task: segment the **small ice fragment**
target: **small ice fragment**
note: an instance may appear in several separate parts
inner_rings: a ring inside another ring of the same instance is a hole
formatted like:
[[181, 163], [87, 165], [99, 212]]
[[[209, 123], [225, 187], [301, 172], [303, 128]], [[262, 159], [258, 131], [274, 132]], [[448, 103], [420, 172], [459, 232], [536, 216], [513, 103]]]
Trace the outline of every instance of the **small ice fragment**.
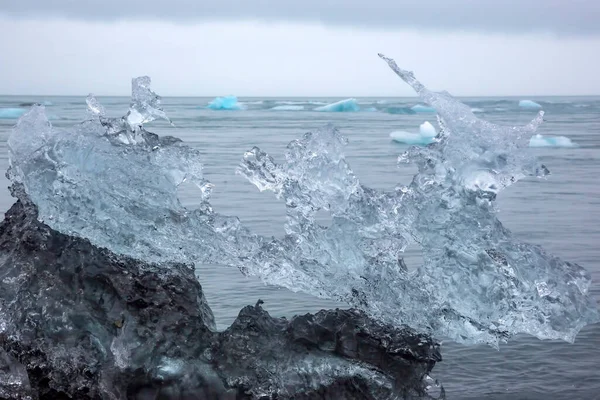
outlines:
[[217, 97], [210, 102], [206, 107], [213, 110], [242, 110], [246, 108], [238, 102], [238, 98], [236, 96], [230, 95], [231, 96]]
[[315, 108], [314, 111], [327, 112], [355, 112], [360, 110], [359, 106], [354, 98], [351, 98], [343, 100], [337, 102], [320, 107]]
[[520, 100], [519, 103], [519, 107], [529, 109], [541, 109], [542, 107], [541, 105], [531, 100]]
[[132, 97], [130, 105], [130, 111], [126, 118], [132, 131], [134, 131], [144, 124], [153, 121], [158, 118], [166, 120], [172, 125], [173, 124], [160, 105], [161, 97], [150, 89], [151, 83], [151, 78], [147, 76], [142, 76], [132, 79]]
[[87, 97], [86, 101], [88, 112], [94, 116], [105, 116], [105, 112], [104, 108], [95, 97], [94, 95], [90, 93]]
[[568, 138], [563, 136], [544, 136], [540, 134], [535, 134], [537, 135], [532, 136], [529, 142], [529, 147], [577, 147], [577, 144], [573, 142]]
[[471, 108], [471, 112], [476, 113], [483, 113], [484, 111], [483, 109], [479, 108]]
[[426, 137], [432, 138], [436, 136], [438, 134], [437, 133], [434, 127], [430, 122], [426, 121], [424, 123], [420, 125], [420, 132], [421, 136]]

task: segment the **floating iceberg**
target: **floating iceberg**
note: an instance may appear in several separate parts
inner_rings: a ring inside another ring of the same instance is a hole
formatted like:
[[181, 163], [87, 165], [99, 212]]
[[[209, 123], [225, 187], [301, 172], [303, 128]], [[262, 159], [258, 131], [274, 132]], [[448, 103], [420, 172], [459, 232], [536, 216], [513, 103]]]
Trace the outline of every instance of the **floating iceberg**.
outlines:
[[236, 96], [225, 96], [223, 97], [217, 97], [210, 102], [206, 107], [213, 110], [242, 110], [246, 108], [243, 105], [239, 103]]
[[427, 121], [420, 125], [419, 133], [414, 133], [402, 131], [395, 131], [390, 133], [390, 137], [397, 142], [414, 145], [427, 145], [433, 142], [435, 137], [438, 134], [432, 124]]
[[[521, 332], [545, 339], [573, 340], [582, 326], [599, 320], [597, 307], [589, 292], [590, 276], [581, 266], [563, 261], [540, 248], [517, 240], [498, 220], [494, 202], [499, 191], [527, 176], [545, 176], [549, 171], [527, 152], [528, 140], [542, 121], [542, 113], [525, 127], [503, 127], [476, 118], [469, 108], [446, 93], [431, 93], [407, 71], [400, 70], [392, 60], [386, 59], [391, 68], [417, 91], [424, 103], [436, 109], [440, 129], [435, 142], [425, 148], [412, 147], [398, 159], [415, 163], [419, 171], [411, 182], [388, 192], [363, 186], [342, 153], [347, 140], [331, 125], [289, 143], [284, 161], [279, 163], [256, 146], [244, 154], [238, 172], [262, 191], [269, 190], [285, 202], [287, 218], [284, 237], [277, 238], [255, 235], [236, 218], [215, 213], [209, 201], [212, 186], [203, 176], [200, 150], [185, 145], [180, 139], [148, 133], [143, 124], [156, 118], [166, 118], [158, 97], [149, 89], [149, 78], [133, 79], [130, 111], [122, 118], [107, 118], [95, 98], [88, 98], [91, 119], [69, 129], [54, 129], [46, 117], [43, 106], [36, 106], [19, 120], [8, 141], [13, 195], [33, 201], [38, 206], [38, 218], [54, 230], [89, 240], [94, 245], [169, 269], [169, 262], [192, 262], [237, 266], [243, 273], [260, 277], [265, 283], [345, 302], [383, 323], [395, 326], [407, 325], [421, 332], [466, 343], [487, 343], [494, 346]], [[186, 181], [196, 185], [201, 207], [190, 211], [180, 204], [177, 188]], [[405, 249], [413, 240], [422, 247], [424, 264], [409, 270], [402, 258]], [[332, 214], [332, 226], [322, 227], [315, 216], [322, 211]], [[431, 135], [433, 131], [427, 126], [422, 129]]]
[[563, 136], [545, 136], [537, 134], [532, 136], [529, 143], [529, 147], [577, 147], [577, 144], [573, 142], [568, 138]]
[[474, 113], [483, 113], [484, 111], [484, 109], [480, 108], [471, 108], [471, 111]]
[[348, 98], [350, 99], [343, 100], [330, 104], [320, 107], [315, 108], [314, 111], [327, 112], [355, 112], [361, 110], [357, 102], [354, 98]]
[[396, 142], [408, 144], [413, 145], [427, 145], [433, 142], [433, 137], [424, 137], [419, 133], [415, 133], [404, 131], [393, 131], [389, 135], [392, 140]]
[[394, 114], [416, 114], [417, 112], [411, 108], [407, 107], [390, 107], [385, 110], [387, 113]]
[[436, 112], [435, 108], [429, 106], [418, 104], [410, 108], [416, 113], [434, 113]]
[[22, 116], [26, 111], [26, 109], [20, 108], [0, 108], [0, 119], [16, 119]]
[[542, 107], [541, 105], [531, 100], [520, 100], [519, 103], [519, 107], [529, 109], [541, 109]]
[[300, 105], [282, 105], [271, 108], [271, 110], [276, 111], [300, 111], [304, 110], [304, 106]]

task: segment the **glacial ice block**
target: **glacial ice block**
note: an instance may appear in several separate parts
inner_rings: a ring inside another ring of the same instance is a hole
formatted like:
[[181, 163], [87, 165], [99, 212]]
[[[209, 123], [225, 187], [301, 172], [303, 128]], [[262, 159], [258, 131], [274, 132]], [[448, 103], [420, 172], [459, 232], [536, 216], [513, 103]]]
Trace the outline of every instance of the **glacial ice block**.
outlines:
[[[71, 128], [57, 129], [46, 118], [43, 107], [36, 106], [19, 120], [9, 139], [10, 175], [16, 197], [30, 198], [38, 207], [38, 218], [56, 231], [88, 239], [93, 245], [169, 268], [165, 261], [193, 262], [237, 266], [242, 272], [260, 277], [265, 283], [348, 303], [383, 323], [398, 326], [407, 325], [419, 331], [468, 343], [487, 343], [494, 346], [521, 332], [545, 339], [573, 340], [582, 326], [599, 320], [596, 305], [589, 293], [590, 275], [581, 267], [552, 256], [539, 247], [519, 241], [498, 221], [494, 201], [499, 191], [526, 176], [545, 176], [549, 171], [528, 152], [528, 141], [542, 121], [542, 112], [525, 127], [503, 127], [478, 119], [469, 108], [446, 93], [431, 93], [407, 71], [400, 70], [392, 60], [386, 59], [395, 72], [415, 89], [425, 104], [436, 109], [440, 129], [435, 142], [424, 148], [410, 148], [398, 161], [415, 163], [418, 171], [412, 181], [387, 192], [363, 186], [342, 153], [348, 140], [334, 127], [326, 126], [289, 143], [284, 160], [279, 162], [256, 146], [245, 153], [238, 172], [261, 190], [269, 190], [286, 203], [285, 237], [273, 238], [254, 234], [237, 219], [216, 213], [209, 202], [212, 185], [203, 177], [200, 151], [173, 137], [161, 137], [145, 130], [144, 122], [164, 115], [159, 99], [143, 80], [133, 80], [131, 108], [124, 118], [107, 118], [91, 97], [91, 118]], [[196, 185], [200, 206], [195, 211], [184, 208], [177, 197], [178, 186], [187, 181]], [[404, 249], [413, 241], [422, 247], [424, 264], [408, 270], [402, 258]], [[329, 227], [320, 226], [316, 217], [319, 212], [330, 212], [333, 221]]]
[[246, 108], [243, 105], [239, 103], [236, 96], [225, 96], [223, 97], [217, 97], [210, 102], [206, 107], [213, 110], [242, 110]]
[[519, 107], [527, 109], [541, 109], [542, 107], [540, 104], [535, 102], [531, 100], [520, 100], [519, 103]]
[[415, 133], [403, 131], [395, 131], [390, 133], [390, 138], [396, 142], [414, 145], [427, 145], [433, 142], [435, 137], [438, 134], [432, 124], [426, 121], [420, 125], [419, 133]]
[[350, 98], [348, 99], [342, 100], [334, 103], [319, 107], [315, 108], [314, 111], [327, 112], [355, 112], [361, 110], [355, 98]]
[[433, 137], [424, 137], [419, 133], [415, 133], [403, 131], [392, 131], [389, 135], [392, 140], [396, 142], [408, 144], [413, 145], [427, 145], [433, 142]]
[[20, 108], [0, 108], [0, 119], [17, 119], [23, 115], [26, 111], [26, 109]]
[[535, 134], [537, 135], [532, 136], [529, 142], [529, 147], [577, 147], [577, 144], [571, 141], [568, 137], [560, 136], [544, 136], [540, 134]]
[[432, 143], [437, 133], [435, 129], [429, 121], [424, 121], [419, 127], [419, 133], [408, 132], [402, 131], [395, 131], [390, 133], [390, 137], [393, 141], [401, 143], [411, 144], [424, 146]]

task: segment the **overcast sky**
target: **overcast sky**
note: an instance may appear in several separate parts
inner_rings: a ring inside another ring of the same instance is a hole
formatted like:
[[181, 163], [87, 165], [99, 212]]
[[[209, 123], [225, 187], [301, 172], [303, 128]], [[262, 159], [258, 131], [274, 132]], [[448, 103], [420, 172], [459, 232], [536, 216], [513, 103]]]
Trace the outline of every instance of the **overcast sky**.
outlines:
[[394, 0], [261, 0], [143, 0], [0, 0], [0, 94], [128, 94], [131, 77], [144, 74], [151, 75], [156, 91], [164, 95], [315, 96], [400, 96], [412, 94], [377, 56], [378, 51], [394, 57], [401, 67], [412, 70], [426, 84], [435, 89], [445, 89], [457, 95], [572, 95], [600, 94], [600, 0], [440, 0], [418, 1]]

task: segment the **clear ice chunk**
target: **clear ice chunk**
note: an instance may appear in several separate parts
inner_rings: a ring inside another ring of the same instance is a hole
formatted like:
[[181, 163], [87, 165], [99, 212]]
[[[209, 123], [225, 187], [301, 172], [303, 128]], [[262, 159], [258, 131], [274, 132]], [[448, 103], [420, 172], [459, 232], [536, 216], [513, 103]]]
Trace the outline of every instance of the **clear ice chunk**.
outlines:
[[[543, 112], [525, 127], [503, 127], [478, 119], [469, 108], [446, 93], [430, 92], [408, 72], [386, 58], [391, 68], [417, 91], [422, 101], [438, 113], [439, 131], [423, 128], [436, 135], [434, 143], [424, 148], [412, 147], [398, 161], [415, 163], [419, 171], [408, 185], [384, 192], [362, 185], [342, 154], [348, 140], [330, 125], [289, 143], [284, 161], [279, 162], [257, 147], [246, 152], [237, 171], [260, 189], [271, 191], [286, 203], [287, 219], [284, 238], [268, 238], [253, 234], [238, 219], [213, 212], [209, 199], [212, 185], [203, 177], [199, 151], [172, 137], [160, 137], [145, 130], [143, 124], [157, 118], [167, 118], [146, 78], [134, 79], [131, 109], [124, 118], [106, 118], [96, 100], [87, 101], [94, 117], [70, 129], [53, 128], [40, 105], [21, 118], [8, 141], [14, 195], [28, 197], [39, 207], [39, 219], [60, 232], [89, 239], [94, 245], [150, 262], [180, 261], [232, 265], [271, 284], [349, 303], [386, 323], [410, 326], [420, 331], [466, 343], [487, 343], [495, 346], [516, 333], [527, 333], [543, 339], [563, 339], [571, 342], [582, 326], [599, 320], [596, 305], [589, 293], [590, 275], [581, 267], [549, 255], [541, 247], [517, 241], [496, 217], [494, 201], [499, 191], [526, 176], [545, 176], [549, 171], [527, 152], [528, 140], [542, 121]], [[197, 185], [202, 206], [190, 211], [180, 204], [176, 191], [185, 180]], [[424, 264], [410, 271], [402, 259], [404, 249], [412, 240], [422, 247]], [[316, 216], [323, 211], [330, 213], [333, 221], [329, 227], [319, 226]]]

